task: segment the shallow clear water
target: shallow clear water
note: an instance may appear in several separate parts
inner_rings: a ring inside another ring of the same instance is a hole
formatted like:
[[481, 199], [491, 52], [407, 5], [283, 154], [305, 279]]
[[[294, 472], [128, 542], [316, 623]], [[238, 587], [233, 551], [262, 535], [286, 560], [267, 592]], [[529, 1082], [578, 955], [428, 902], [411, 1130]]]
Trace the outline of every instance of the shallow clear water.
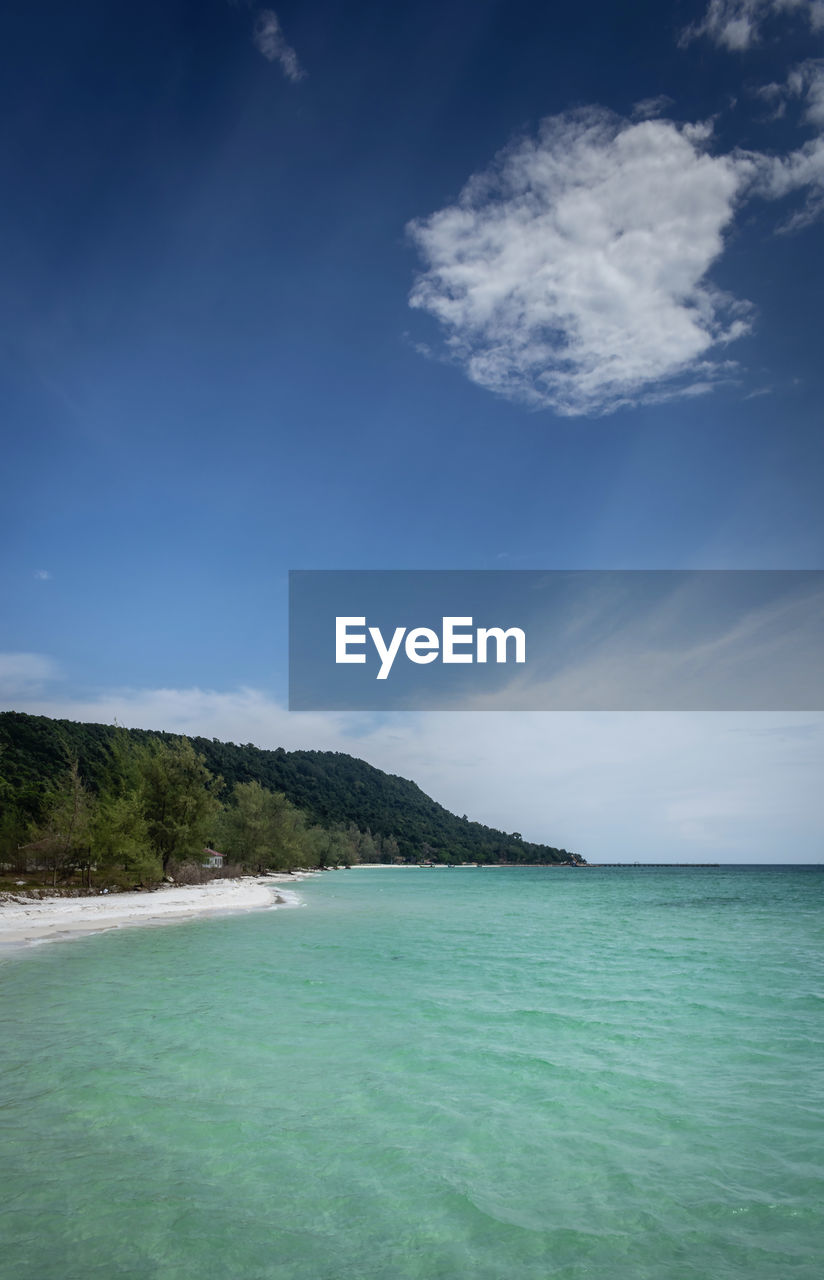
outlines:
[[122, 931], [17, 953], [2, 960], [2, 1262], [3, 1280], [125, 1276], [174, 1280], [378, 1280], [540, 1280], [591, 1277], [606, 1280], [819, 1280], [824, 1249], [824, 1123], [821, 1110], [824, 1067], [824, 875], [814, 870], [486, 870], [337, 872], [301, 886], [305, 908]]

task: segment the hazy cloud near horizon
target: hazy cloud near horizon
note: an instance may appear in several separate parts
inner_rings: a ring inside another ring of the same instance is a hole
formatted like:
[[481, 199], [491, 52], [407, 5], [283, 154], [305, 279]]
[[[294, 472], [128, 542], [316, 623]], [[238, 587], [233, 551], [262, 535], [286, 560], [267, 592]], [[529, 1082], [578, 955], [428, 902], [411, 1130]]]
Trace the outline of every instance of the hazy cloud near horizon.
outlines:
[[220, 692], [197, 689], [110, 690], [83, 699], [22, 693], [3, 702], [18, 710], [64, 718], [165, 730], [275, 748], [345, 751], [379, 768], [412, 779], [448, 809], [496, 827], [582, 853], [589, 861], [820, 861], [820, 762], [824, 745], [824, 715], [809, 713], [568, 713], [433, 712], [376, 716], [366, 713], [291, 713], [264, 692], [250, 688]]
[[0, 657], [0, 699], [14, 699], [17, 695], [26, 696], [38, 693], [57, 678], [59, 671], [57, 664], [50, 656], [38, 653], [24, 652], [1, 652]]

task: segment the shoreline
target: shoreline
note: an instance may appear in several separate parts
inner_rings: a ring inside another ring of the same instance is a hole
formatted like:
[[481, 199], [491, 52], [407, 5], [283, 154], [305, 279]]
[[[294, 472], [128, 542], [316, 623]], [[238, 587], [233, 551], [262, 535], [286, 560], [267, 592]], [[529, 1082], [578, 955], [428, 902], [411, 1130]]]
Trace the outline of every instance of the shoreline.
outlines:
[[0, 945], [3, 949], [30, 946], [52, 941], [61, 941], [119, 928], [151, 924], [175, 923], [223, 912], [275, 909], [302, 905], [299, 896], [279, 886], [291, 885], [315, 873], [297, 872], [212, 881], [202, 885], [161, 887], [151, 891], [129, 891], [122, 893], [71, 898], [61, 897], [3, 902], [0, 906]]

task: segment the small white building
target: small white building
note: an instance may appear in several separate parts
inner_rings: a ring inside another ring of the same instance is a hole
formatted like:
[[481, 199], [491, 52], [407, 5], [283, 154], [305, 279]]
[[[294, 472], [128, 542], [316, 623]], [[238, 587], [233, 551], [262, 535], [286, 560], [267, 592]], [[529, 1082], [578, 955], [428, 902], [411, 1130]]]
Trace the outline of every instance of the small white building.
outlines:
[[224, 855], [210, 848], [204, 849], [204, 859], [203, 866], [209, 868], [222, 869], [224, 862]]

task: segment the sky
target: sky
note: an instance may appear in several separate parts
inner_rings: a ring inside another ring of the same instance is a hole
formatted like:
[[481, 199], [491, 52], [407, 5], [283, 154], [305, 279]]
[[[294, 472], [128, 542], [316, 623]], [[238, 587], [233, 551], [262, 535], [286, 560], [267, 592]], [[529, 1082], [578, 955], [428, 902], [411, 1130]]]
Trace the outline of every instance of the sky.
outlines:
[[287, 573], [291, 569], [821, 569], [823, 561], [820, 303], [824, 271], [824, 2], [816, 0], [666, 0], [557, 6], [523, 0], [255, 4], [241, 0], [146, 0], [141, 4], [7, 5], [2, 20], [0, 389], [3, 473], [0, 639], [0, 707], [283, 746], [346, 750], [415, 781], [453, 811], [603, 860], [821, 862], [822, 716], [794, 713], [291, 713], [287, 712]]

